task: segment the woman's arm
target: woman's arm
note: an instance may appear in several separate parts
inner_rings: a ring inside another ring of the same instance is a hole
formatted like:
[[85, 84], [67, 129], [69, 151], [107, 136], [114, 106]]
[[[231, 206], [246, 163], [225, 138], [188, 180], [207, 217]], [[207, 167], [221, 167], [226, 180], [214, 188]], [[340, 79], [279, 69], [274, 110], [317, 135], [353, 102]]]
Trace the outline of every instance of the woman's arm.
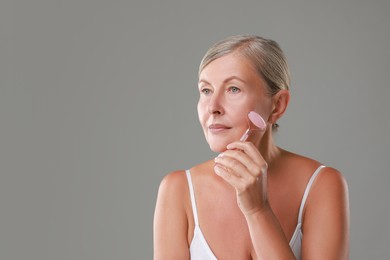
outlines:
[[312, 187], [307, 200], [303, 218], [302, 259], [332, 259], [343, 260], [349, 258], [349, 209], [348, 188], [346, 182], [340, 173], [335, 169], [326, 167], [322, 171], [317, 177]]
[[270, 260], [275, 259], [280, 259], [287, 260], [295, 258], [279, 222], [273, 212], [268, 202], [266, 189], [267, 185], [267, 164], [259, 152], [252, 143], [236, 142], [228, 145], [228, 150], [216, 158], [215, 172], [227, 182], [235, 188], [237, 196], [237, 203], [245, 217], [247, 222], [252, 242], [257, 258]]
[[154, 217], [154, 260], [177, 259], [190, 259], [187, 235], [188, 229], [188, 223], [185, 206], [184, 199], [188, 191], [185, 175], [182, 171], [177, 171], [166, 176], [161, 183], [159, 188]]
[[256, 254], [259, 259], [276, 259], [274, 260], [281, 259], [296, 259], [291, 249], [284, 233], [281, 227], [279, 222], [273, 212], [271, 208], [268, 206], [261, 211], [254, 212], [250, 214], [246, 214], [245, 216], [248, 226], [250, 233], [251, 238]]
[[[295, 259], [289, 244], [277, 219], [268, 203], [266, 187], [266, 163], [256, 149], [249, 143], [236, 142], [228, 146], [228, 150], [224, 152], [222, 156], [216, 158], [215, 172], [236, 189], [238, 204], [246, 219], [256, 255], [260, 259]], [[324, 168], [311, 188], [306, 204], [303, 219], [302, 259], [348, 259], [349, 249], [349, 210], [347, 185], [339, 172], [331, 168]]]
[[[340, 173], [336, 170], [332, 168], [326, 167], [322, 171], [311, 188], [305, 208], [303, 218], [303, 222], [302, 254], [301, 259], [345, 260], [349, 259], [349, 212], [348, 189], [346, 182]], [[261, 256], [265, 259], [276, 259], [283, 255], [282, 259], [293, 259], [289, 253], [288, 243], [278, 222], [272, 211], [266, 206], [266, 210], [245, 216], [251, 233], [252, 242], [257, 245], [261, 245], [263, 249], [259, 248]]]

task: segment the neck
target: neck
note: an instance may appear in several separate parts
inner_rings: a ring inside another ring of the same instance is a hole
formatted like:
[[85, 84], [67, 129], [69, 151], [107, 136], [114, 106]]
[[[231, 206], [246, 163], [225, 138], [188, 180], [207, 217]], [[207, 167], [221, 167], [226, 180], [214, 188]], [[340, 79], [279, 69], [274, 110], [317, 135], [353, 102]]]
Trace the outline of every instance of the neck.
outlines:
[[281, 149], [275, 145], [273, 138], [272, 129], [268, 127], [262, 138], [259, 145], [258, 144], [258, 148], [265, 161], [266, 161], [269, 166], [275, 161], [280, 154], [281, 153]]

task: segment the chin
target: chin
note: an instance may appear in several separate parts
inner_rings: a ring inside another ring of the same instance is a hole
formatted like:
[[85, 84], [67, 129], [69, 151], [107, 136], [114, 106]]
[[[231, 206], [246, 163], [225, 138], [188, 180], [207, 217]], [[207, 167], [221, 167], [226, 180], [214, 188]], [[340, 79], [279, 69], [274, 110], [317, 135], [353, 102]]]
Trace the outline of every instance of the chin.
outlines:
[[228, 143], [220, 142], [216, 143], [218, 142], [213, 142], [209, 143], [209, 145], [210, 149], [214, 152], [220, 153], [226, 151], [227, 148], [225, 147], [229, 144]]
[[226, 147], [219, 147], [217, 148], [210, 146], [211, 151], [215, 152], [216, 153], [222, 153], [222, 152], [226, 151]]
[[227, 150], [227, 145], [239, 139], [239, 137], [233, 136], [206, 136], [206, 140], [209, 145], [211, 151], [219, 153], [223, 152]]

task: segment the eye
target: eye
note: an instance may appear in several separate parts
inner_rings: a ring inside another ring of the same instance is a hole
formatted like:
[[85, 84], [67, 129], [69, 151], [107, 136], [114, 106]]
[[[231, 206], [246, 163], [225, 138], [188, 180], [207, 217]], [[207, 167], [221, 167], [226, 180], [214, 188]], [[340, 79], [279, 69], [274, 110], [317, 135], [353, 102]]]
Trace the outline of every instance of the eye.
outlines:
[[229, 91], [232, 93], [239, 93], [240, 91], [241, 90], [237, 87], [233, 86], [229, 88]]
[[203, 93], [205, 95], [210, 95], [211, 94], [211, 90], [207, 88], [203, 88], [201, 89], [201, 93]]

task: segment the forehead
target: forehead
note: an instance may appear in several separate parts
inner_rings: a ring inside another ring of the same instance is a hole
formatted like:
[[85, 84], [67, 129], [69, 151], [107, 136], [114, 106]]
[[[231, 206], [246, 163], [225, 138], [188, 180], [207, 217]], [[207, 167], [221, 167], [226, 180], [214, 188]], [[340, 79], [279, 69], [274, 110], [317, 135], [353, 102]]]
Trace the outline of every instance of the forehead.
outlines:
[[260, 76], [257, 72], [254, 66], [250, 60], [237, 52], [234, 52], [218, 58], [209, 63], [201, 72], [199, 76], [199, 81], [206, 81], [211, 83], [214, 82], [218, 82], [226, 80], [227, 78], [236, 77], [246, 82], [254, 83], [262, 80]]

